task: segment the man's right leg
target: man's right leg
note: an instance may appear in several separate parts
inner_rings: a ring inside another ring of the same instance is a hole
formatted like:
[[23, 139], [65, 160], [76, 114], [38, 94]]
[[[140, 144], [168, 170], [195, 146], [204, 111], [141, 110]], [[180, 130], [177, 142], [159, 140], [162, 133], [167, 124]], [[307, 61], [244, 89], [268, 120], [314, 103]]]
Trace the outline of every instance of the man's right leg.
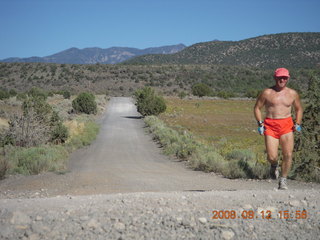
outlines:
[[265, 135], [265, 142], [267, 154], [267, 159], [270, 163], [271, 164], [270, 171], [270, 177], [274, 179], [277, 179], [279, 175], [278, 166], [278, 155], [279, 139], [273, 137], [268, 135]]

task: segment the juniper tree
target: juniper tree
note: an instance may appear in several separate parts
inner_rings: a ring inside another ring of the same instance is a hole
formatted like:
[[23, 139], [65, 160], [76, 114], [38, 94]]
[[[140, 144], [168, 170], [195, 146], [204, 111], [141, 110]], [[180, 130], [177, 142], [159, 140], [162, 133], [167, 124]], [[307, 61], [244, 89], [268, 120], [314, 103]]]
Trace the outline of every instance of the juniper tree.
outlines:
[[95, 101], [95, 97], [93, 94], [85, 92], [82, 93], [81, 93], [72, 101], [72, 105], [73, 109], [77, 112], [89, 114], [96, 114], [97, 112], [97, 105]]
[[211, 94], [212, 90], [209, 86], [203, 83], [197, 83], [192, 86], [192, 94], [196, 96], [202, 97], [205, 96], [209, 96]]
[[309, 181], [315, 181], [320, 182], [320, 78], [317, 76], [313, 76], [309, 81], [308, 90], [306, 96], [306, 100], [304, 114], [302, 124], [303, 122], [303, 128], [301, 134], [295, 137], [295, 150], [296, 152], [294, 161], [293, 170], [294, 177], [303, 179]]
[[142, 89], [140, 89], [135, 92], [136, 102], [137, 109], [139, 113], [144, 116], [154, 115], [158, 115], [166, 110], [166, 106], [165, 101], [162, 96], [160, 96], [156, 94], [154, 89], [150, 87], [145, 87]]

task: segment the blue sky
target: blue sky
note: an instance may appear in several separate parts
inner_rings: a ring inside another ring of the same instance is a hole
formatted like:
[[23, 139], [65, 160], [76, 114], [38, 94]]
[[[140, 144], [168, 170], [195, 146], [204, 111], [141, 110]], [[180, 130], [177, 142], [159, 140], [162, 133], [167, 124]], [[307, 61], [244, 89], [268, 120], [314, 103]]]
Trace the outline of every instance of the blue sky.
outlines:
[[0, 0], [0, 59], [15, 57], [47, 56], [71, 47], [83, 48], [90, 47], [108, 48], [113, 46], [145, 48], [183, 43], [188, 46], [199, 42], [215, 40], [229, 40], [236, 41], [267, 34], [290, 32], [320, 32], [320, 0], [315, 0]]

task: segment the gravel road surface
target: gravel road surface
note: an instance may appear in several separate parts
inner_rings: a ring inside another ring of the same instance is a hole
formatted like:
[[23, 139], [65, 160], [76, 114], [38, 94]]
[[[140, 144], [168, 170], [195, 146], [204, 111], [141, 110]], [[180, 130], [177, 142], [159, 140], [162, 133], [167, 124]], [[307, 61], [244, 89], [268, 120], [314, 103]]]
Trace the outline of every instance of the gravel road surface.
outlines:
[[106, 112], [100, 119], [101, 129], [96, 141], [89, 147], [76, 151], [70, 158], [69, 170], [64, 174], [47, 173], [34, 176], [11, 176], [0, 182], [0, 239], [319, 239], [320, 231], [320, 213], [319, 208], [320, 184], [288, 181], [290, 191], [277, 191], [277, 181], [259, 180], [229, 180], [211, 173], [206, 173], [190, 170], [186, 164], [161, 154], [161, 150], [147, 133], [143, 121], [138, 114], [131, 98], [112, 98], [108, 103]]

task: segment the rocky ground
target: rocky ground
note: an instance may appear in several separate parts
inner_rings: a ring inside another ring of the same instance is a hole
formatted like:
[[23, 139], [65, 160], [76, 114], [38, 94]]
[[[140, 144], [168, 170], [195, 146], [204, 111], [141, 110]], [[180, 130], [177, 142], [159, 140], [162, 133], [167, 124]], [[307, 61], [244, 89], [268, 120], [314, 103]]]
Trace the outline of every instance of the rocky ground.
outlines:
[[[137, 193], [79, 196], [59, 196], [51, 198], [16, 199], [0, 199], [1, 239], [55, 239], [318, 239], [320, 233], [319, 190], [291, 191], [242, 190], [238, 191], [179, 192]], [[270, 212], [271, 218], [267, 219]]]

